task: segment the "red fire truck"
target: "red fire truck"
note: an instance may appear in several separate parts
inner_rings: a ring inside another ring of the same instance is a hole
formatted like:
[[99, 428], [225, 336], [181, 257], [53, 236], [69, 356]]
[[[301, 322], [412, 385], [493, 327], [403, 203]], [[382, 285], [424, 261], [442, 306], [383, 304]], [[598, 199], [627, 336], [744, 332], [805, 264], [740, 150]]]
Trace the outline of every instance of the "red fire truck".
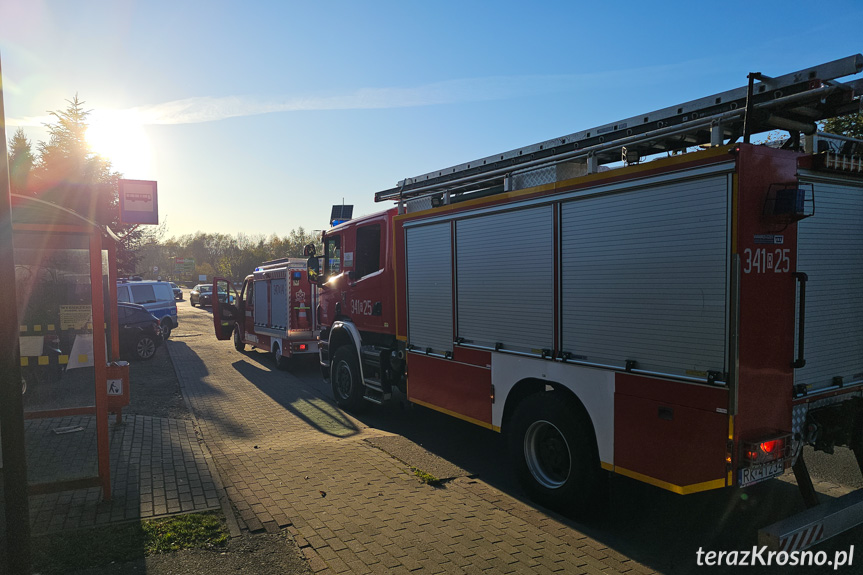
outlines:
[[279, 369], [287, 369], [293, 357], [318, 353], [318, 327], [313, 312], [317, 304], [315, 286], [307, 280], [306, 260], [299, 258], [284, 258], [263, 263], [246, 277], [238, 294], [228, 280], [219, 276], [213, 279], [213, 293], [231, 294], [234, 298], [214, 298], [213, 307], [214, 325], [218, 339], [224, 340], [232, 338], [235, 348], [242, 352], [247, 345], [271, 352]]
[[[376, 194], [376, 200], [398, 202], [394, 208], [332, 227], [323, 234], [323, 267], [312, 257], [307, 265], [319, 275], [320, 358], [338, 404], [352, 411], [390, 398], [397, 389], [413, 402], [509, 435], [510, 451], [522, 485], [534, 500], [549, 506], [582, 512], [600, 500], [610, 471], [682, 494], [755, 483], [780, 475], [791, 465], [803, 485], [807, 476], [800, 449], [807, 443], [828, 452], [838, 445], [851, 446], [863, 468], [863, 150], [856, 141], [818, 135], [816, 121], [859, 110], [863, 80], [835, 81], [863, 70], [863, 56], [858, 55], [776, 78], [750, 73], [748, 86], [409, 179]], [[750, 143], [751, 134], [787, 129], [789, 137], [782, 147]]]

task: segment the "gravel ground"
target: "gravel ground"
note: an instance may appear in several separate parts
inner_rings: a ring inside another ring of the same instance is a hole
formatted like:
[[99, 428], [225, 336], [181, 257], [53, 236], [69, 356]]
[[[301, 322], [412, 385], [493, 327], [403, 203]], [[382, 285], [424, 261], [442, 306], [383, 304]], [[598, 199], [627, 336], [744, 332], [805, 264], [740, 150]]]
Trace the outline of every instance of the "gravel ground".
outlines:
[[215, 575], [246, 573], [261, 575], [303, 574], [311, 573], [304, 559], [299, 556], [294, 543], [285, 532], [273, 534], [245, 534], [240, 537], [231, 539], [225, 549], [213, 551], [205, 550], [187, 550], [147, 557], [124, 563], [119, 563], [78, 571], [74, 575], [120, 575], [130, 573], [145, 573], [149, 575], [196, 575], [200, 574]]

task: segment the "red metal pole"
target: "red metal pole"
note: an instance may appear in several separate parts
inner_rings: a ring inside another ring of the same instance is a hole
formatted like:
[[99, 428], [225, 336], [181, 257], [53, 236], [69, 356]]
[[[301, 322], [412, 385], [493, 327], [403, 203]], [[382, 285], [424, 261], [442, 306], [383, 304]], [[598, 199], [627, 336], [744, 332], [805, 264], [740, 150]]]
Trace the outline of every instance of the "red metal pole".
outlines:
[[109, 307], [109, 323], [111, 334], [111, 340], [110, 357], [113, 362], [119, 360], [119, 330], [118, 311], [116, 303], [117, 299], [116, 245], [114, 241], [103, 237], [103, 244], [105, 244], [108, 252], [108, 277]]
[[111, 499], [110, 464], [110, 451], [108, 426], [107, 365], [103, 284], [102, 267], [102, 246], [101, 235], [99, 231], [92, 231], [90, 238], [90, 269], [93, 330], [93, 353], [95, 377], [95, 397], [98, 463], [99, 476], [102, 483], [103, 497], [106, 501]]

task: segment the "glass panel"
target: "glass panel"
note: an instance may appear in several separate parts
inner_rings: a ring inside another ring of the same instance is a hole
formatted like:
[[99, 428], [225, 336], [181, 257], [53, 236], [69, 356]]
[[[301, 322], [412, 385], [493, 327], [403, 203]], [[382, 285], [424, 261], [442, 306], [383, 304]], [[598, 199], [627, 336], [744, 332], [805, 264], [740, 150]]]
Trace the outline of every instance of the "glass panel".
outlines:
[[[95, 427], [95, 417], [90, 415], [58, 417], [50, 413], [57, 410], [95, 405], [95, 380], [89, 249], [87, 237], [69, 236], [58, 242], [55, 234], [16, 233], [14, 252], [21, 354], [23, 401], [25, 413], [46, 412], [47, 417], [27, 420], [25, 424], [28, 468], [28, 479], [31, 484], [55, 482], [96, 476], [98, 472]], [[64, 454], [62, 459], [55, 457], [59, 452]]]
[[151, 284], [146, 284], [142, 285], [128, 285], [131, 291], [133, 302], [140, 304], [152, 303], [157, 301], [154, 289]]

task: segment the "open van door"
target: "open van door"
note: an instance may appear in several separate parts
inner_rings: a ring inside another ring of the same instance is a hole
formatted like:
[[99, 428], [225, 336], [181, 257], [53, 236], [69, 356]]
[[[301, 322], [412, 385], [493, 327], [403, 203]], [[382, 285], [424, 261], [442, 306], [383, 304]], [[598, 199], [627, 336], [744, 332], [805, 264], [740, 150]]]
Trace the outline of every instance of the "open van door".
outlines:
[[216, 276], [213, 280], [212, 291], [212, 301], [213, 319], [215, 334], [218, 340], [227, 340], [231, 338], [234, 327], [242, 319], [238, 307], [240, 301], [236, 291], [227, 279]]

